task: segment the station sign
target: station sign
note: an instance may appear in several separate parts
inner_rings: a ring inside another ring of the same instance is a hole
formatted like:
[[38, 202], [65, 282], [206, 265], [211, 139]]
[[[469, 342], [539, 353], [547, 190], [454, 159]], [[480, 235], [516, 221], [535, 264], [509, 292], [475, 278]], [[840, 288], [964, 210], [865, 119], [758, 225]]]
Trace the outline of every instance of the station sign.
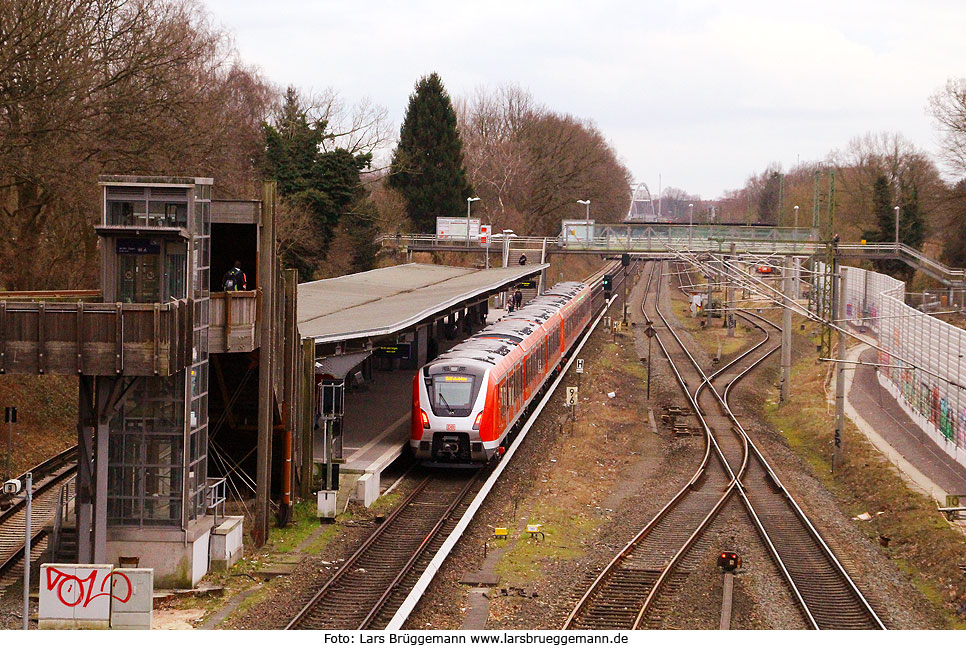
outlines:
[[519, 288], [534, 288], [536, 285], [535, 281], [531, 281], [527, 280], [529, 281], [524, 281], [518, 282], [516, 286]]
[[488, 245], [491, 233], [492, 226], [489, 224], [479, 226], [479, 241], [481, 245]]
[[397, 343], [390, 345], [384, 345], [374, 348], [373, 353], [378, 358], [401, 359], [409, 359], [411, 355], [411, 343]]
[[120, 255], [135, 255], [160, 254], [161, 250], [160, 243], [156, 240], [137, 238], [120, 238], [116, 240], [116, 253]]
[[576, 360], [576, 372], [579, 374], [583, 374], [584, 370], [584, 361], [581, 357]]

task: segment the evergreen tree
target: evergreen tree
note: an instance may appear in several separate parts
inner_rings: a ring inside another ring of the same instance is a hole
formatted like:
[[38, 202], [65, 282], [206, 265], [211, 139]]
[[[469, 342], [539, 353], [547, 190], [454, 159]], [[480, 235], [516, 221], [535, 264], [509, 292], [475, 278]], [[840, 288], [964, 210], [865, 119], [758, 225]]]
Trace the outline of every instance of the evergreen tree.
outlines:
[[423, 232], [434, 232], [436, 216], [459, 216], [465, 208], [467, 198], [473, 196], [473, 189], [468, 181], [463, 159], [463, 144], [457, 128], [457, 118], [450, 99], [438, 74], [435, 72], [419, 80], [412, 95], [400, 130], [399, 142], [393, 156], [390, 169], [389, 185], [401, 193], [407, 201], [407, 213], [415, 228]]
[[873, 212], [875, 219], [875, 227], [864, 231], [861, 237], [871, 242], [889, 242], [894, 240], [894, 205], [892, 197], [892, 193], [888, 179], [884, 174], [879, 174], [876, 178], [873, 185]]
[[279, 196], [299, 210], [306, 211], [311, 221], [314, 233], [313, 241], [302, 242], [289, 250], [284, 262], [298, 269], [301, 281], [311, 279], [318, 264], [320, 255], [324, 254], [342, 217], [365, 193], [358, 173], [371, 164], [371, 154], [354, 155], [345, 149], [323, 150], [322, 144], [329, 136], [326, 120], [312, 119], [304, 108], [296, 90], [291, 87], [287, 90], [284, 104], [273, 124], [265, 123], [265, 176], [277, 180]]

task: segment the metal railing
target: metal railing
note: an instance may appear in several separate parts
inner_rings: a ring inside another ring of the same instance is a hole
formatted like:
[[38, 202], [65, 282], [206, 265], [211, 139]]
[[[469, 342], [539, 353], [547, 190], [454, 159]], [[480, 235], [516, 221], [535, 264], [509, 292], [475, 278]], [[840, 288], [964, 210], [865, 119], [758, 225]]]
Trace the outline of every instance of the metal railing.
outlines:
[[52, 530], [49, 545], [49, 561], [55, 561], [60, 548], [64, 522], [69, 519], [73, 504], [76, 491], [76, 476], [61, 486], [59, 491], [57, 505], [55, 509]]
[[225, 519], [226, 489], [226, 477], [218, 478], [210, 477], [206, 479], [206, 509], [212, 512], [215, 526], [219, 525], [219, 505], [221, 512], [221, 518]]

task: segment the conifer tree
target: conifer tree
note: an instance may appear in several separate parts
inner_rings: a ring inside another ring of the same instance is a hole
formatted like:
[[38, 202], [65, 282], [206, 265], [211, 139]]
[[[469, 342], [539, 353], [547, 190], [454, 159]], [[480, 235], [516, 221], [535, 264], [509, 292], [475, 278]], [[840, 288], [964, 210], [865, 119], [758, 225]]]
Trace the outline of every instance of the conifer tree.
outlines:
[[309, 241], [297, 242], [286, 254], [285, 262], [299, 270], [300, 280], [312, 279], [320, 261], [319, 257], [325, 253], [341, 218], [346, 214], [354, 203], [361, 200], [365, 193], [358, 173], [371, 164], [371, 153], [354, 154], [340, 147], [325, 152], [321, 145], [330, 136], [326, 120], [310, 118], [295, 88], [287, 89], [285, 101], [274, 122], [264, 124], [265, 144], [265, 175], [277, 180], [280, 198], [308, 215], [314, 231]]
[[457, 118], [450, 99], [438, 74], [434, 72], [418, 81], [411, 96], [400, 131], [399, 142], [393, 156], [390, 169], [389, 185], [401, 193], [407, 201], [407, 213], [417, 231], [434, 232], [436, 216], [460, 216], [466, 208], [466, 198], [473, 196], [473, 189], [468, 181], [463, 158], [463, 144], [457, 128]]

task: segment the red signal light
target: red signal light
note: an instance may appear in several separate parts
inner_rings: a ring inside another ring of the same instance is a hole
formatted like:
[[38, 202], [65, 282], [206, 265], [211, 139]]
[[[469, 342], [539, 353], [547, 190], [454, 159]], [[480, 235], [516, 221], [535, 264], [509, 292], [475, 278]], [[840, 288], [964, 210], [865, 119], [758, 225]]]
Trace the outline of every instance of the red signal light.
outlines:
[[421, 418], [422, 424], [424, 429], [429, 429], [430, 425], [428, 415], [424, 410], [421, 410]]

